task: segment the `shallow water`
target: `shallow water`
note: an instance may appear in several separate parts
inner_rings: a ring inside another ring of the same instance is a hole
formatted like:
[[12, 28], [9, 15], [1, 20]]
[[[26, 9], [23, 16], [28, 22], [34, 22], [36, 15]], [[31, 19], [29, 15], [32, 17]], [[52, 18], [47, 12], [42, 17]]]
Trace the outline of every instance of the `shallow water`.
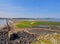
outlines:
[[6, 22], [5, 20], [1, 20], [0, 18], [0, 26], [1, 26], [7, 23]]

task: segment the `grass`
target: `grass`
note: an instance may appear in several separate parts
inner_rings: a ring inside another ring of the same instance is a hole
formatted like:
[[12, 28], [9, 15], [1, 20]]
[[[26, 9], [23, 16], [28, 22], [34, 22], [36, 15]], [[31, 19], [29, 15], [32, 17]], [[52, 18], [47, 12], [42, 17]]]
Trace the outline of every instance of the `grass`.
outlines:
[[32, 42], [31, 44], [60, 44], [60, 34], [50, 34], [48, 35], [49, 36], [45, 35], [44, 38], [39, 38], [41, 39], [36, 42]]
[[25, 28], [33, 26], [42, 25], [60, 25], [60, 22], [56, 22], [48, 21], [23, 21], [18, 23], [17, 22], [16, 27], [21, 28]]

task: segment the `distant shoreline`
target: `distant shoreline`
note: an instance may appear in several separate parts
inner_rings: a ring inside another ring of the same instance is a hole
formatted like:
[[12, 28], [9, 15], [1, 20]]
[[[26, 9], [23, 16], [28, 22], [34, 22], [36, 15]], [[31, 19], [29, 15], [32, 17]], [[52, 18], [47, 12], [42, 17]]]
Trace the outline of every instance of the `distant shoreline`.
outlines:
[[0, 18], [2, 20], [7, 20], [5, 19], [10, 20], [31, 20], [42, 21], [53, 21], [60, 22], [60, 18]]

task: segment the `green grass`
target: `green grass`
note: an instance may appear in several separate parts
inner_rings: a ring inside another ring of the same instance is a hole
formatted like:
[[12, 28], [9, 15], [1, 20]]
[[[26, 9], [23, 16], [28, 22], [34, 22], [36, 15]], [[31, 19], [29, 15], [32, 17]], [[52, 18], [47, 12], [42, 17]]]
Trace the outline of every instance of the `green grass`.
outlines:
[[21, 28], [30, 27], [31, 26], [30, 22], [26, 21], [22, 22], [21, 22], [15, 25], [19, 28], [20, 27]]
[[21, 22], [15, 25], [19, 28], [29, 27], [33, 26], [42, 25], [60, 25], [60, 22], [53, 22], [49, 21], [51, 22], [47, 21], [25, 21]]

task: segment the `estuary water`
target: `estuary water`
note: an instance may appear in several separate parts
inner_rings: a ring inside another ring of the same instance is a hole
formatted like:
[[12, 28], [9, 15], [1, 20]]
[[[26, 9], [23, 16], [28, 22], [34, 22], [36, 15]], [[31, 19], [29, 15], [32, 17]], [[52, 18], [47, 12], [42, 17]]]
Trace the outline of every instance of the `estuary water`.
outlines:
[[0, 26], [2, 26], [6, 24], [6, 20], [4, 20], [0, 19]]

